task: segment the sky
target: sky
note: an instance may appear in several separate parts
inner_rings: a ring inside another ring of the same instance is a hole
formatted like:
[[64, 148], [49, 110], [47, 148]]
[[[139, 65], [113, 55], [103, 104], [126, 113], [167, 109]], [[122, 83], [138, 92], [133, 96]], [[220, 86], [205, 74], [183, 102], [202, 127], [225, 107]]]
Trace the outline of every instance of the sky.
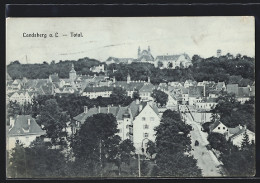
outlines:
[[[255, 56], [255, 31], [254, 17], [239, 16], [235, 17], [105, 17], [96, 18], [90, 17], [78, 18], [7, 18], [6, 25], [6, 63], [8, 64], [12, 61], [18, 60], [22, 63], [41, 63], [45, 61], [49, 63], [53, 60], [58, 63], [61, 60], [75, 60], [86, 57], [93, 58], [104, 62], [110, 56], [122, 58], [137, 58], [137, 50], [140, 45], [142, 51], [150, 46], [153, 57], [166, 54], [172, 55], [186, 53], [191, 57], [195, 54], [197, 54], [204, 58], [215, 56], [217, 49], [221, 49], [223, 54], [230, 53], [234, 55], [238, 53], [249, 56]], [[41, 37], [25, 37], [31, 33], [46, 34], [47, 38]], [[82, 33], [83, 37], [71, 37], [71, 32], [78, 33]], [[54, 35], [58, 32], [58, 37], [49, 37], [50, 34]]]

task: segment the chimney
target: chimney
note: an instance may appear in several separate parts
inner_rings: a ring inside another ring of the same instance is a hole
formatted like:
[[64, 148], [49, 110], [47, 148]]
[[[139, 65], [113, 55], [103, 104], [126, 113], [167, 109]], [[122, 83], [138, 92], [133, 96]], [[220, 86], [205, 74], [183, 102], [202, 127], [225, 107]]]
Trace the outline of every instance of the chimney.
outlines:
[[99, 107], [98, 105], [98, 111], [100, 114], [101, 109], [100, 105]]
[[84, 106], [84, 113], [87, 113], [88, 111], [88, 107], [86, 106]]
[[143, 108], [143, 106], [141, 105], [139, 105], [139, 112], [141, 112]]
[[30, 126], [31, 119], [29, 117], [28, 120], [28, 126]]
[[140, 100], [138, 99], [136, 99], [136, 104], [140, 104]]
[[239, 129], [242, 129], [242, 127], [239, 123]]
[[14, 123], [15, 121], [13, 117], [10, 117], [10, 128], [14, 127]]
[[150, 83], [150, 77], [148, 77], [148, 83]]

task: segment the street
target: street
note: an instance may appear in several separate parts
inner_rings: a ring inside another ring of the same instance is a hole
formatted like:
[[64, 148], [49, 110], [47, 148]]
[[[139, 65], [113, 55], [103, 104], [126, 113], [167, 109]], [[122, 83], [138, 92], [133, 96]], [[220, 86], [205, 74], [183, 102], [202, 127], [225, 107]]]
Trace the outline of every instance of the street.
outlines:
[[[211, 150], [207, 150], [206, 145], [210, 143], [207, 140], [207, 133], [201, 131], [202, 126], [194, 121], [193, 121], [192, 117], [190, 113], [184, 113], [182, 115], [186, 121], [187, 124], [191, 125], [193, 129], [190, 134], [191, 136], [192, 146], [191, 144], [193, 151], [192, 149], [191, 153], [198, 162], [198, 166], [202, 169], [202, 175], [208, 177], [213, 177], [222, 176], [221, 172], [220, 171], [220, 166], [221, 164]], [[196, 139], [199, 143], [199, 146], [195, 146], [195, 143]]]

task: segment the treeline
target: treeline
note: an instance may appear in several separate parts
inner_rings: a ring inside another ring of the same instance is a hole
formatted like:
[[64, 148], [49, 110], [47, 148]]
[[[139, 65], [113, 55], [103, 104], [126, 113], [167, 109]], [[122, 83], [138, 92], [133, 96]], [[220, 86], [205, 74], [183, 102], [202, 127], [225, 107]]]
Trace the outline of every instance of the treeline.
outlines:
[[[147, 80], [149, 76], [153, 84], [169, 81], [184, 81], [188, 79], [199, 81], [207, 80], [216, 82], [221, 81], [229, 82], [231, 76], [241, 76], [246, 79], [254, 80], [255, 66], [255, 59], [251, 57], [238, 55], [235, 57], [230, 54], [217, 58], [215, 57], [203, 58], [195, 54], [192, 58], [193, 65], [188, 68], [177, 68], [173, 70], [171, 69], [163, 69], [155, 68], [152, 64], [146, 63], [140, 63], [122, 64], [124, 63], [106, 65], [109, 76], [114, 77], [115, 76], [118, 81], [125, 81], [129, 72], [132, 80]], [[90, 59], [86, 57], [77, 61], [72, 60], [70, 61], [60, 61], [58, 64], [53, 61], [49, 64], [45, 62], [42, 64], [20, 64], [19, 61], [14, 61], [6, 67], [9, 74], [13, 79], [25, 77], [33, 79], [38, 78], [48, 78], [49, 75], [53, 73], [58, 73], [61, 78], [68, 78], [72, 62], [74, 64], [77, 74], [88, 74], [93, 75], [89, 68], [100, 64], [100, 62], [94, 59]]]
[[25, 77], [29, 79], [44, 79], [48, 78], [50, 74], [57, 73], [58, 73], [59, 77], [62, 78], [69, 78], [69, 73], [71, 69], [72, 63], [74, 64], [74, 69], [76, 70], [77, 74], [88, 75], [93, 75], [94, 73], [90, 71], [90, 67], [97, 66], [101, 63], [97, 60], [85, 57], [76, 61], [74, 60], [58, 61], [60, 62], [56, 63], [53, 60], [49, 65], [46, 61], [41, 64], [22, 64], [18, 61], [11, 62], [7, 67], [7, 72], [8, 72], [12, 79], [21, 79]]

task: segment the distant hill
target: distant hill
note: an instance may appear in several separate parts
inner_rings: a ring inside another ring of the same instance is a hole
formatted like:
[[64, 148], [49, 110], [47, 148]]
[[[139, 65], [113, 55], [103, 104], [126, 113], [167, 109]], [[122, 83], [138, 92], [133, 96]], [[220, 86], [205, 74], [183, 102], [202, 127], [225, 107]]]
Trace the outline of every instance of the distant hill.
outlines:
[[54, 73], [58, 73], [59, 77], [62, 78], [68, 78], [72, 63], [74, 64], [75, 72], [76, 70], [77, 74], [88, 75], [88, 74], [93, 75], [93, 74], [90, 70], [91, 67], [94, 66], [101, 64], [101, 62], [97, 60], [88, 58], [89, 57], [85, 57], [78, 60], [71, 60], [61, 61], [57, 63], [54, 62], [54, 61], [49, 64], [45, 62], [41, 64], [20, 64], [19, 61], [15, 61], [10, 63], [7, 67], [7, 71], [12, 79], [22, 78], [25, 77], [29, 79], [35, 79], [40, 78], [45, 79], [49, 77], [49, 75]]

